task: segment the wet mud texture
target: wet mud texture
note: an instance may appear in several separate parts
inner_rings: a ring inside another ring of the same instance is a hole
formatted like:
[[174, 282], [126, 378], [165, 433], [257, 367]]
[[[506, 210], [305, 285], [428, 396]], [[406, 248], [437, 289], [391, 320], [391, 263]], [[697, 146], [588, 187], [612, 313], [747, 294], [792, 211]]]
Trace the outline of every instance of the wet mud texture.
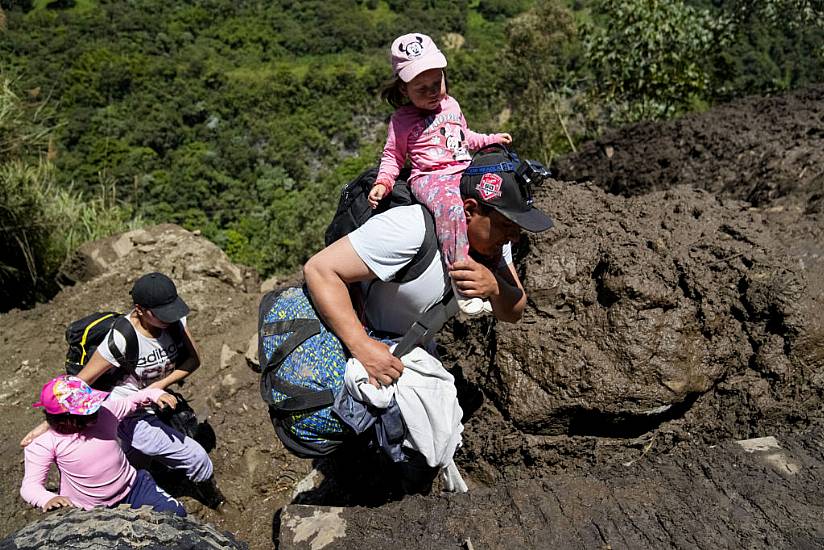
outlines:
[[[219, 511], [209, 510], [184, 493], [181, 497], [191, 515], [258, 548], [272, 548], [279, 536], [279, 510], [292, 503], [357, 507], [358, 529], [376, 547], [434, 548], [464, 543], [452, 526], [466, 524], [476, 548], [570, 546], [655, 547], [740, 546], [821, 547], [821, 499], [812, 489], [820, 487], [822, 397], [824, 382], [822, 223], [813, 177], [821, 168], [821, 87], [777, 98], [753, 98], [668, 124], [644, 126], [637, 145], [628, 134], [612, 146], [630, 150], [644, 179], [621, 182], [637, 192], [612, 193], [596, 176], [610, 171], [595, 143], [583, 145], [581, 155], [591, 150], [593, 167], [583, 175], [565, 173], [538, 190], [537, 202], [557, 220], [554, 230], [524, 239], [517, 249], [518, 267], [530, 298], [522, 321], [515, 325], [485, 320], [448, 325], [440, 337], [443, 360], [454, 371], [465, 416], [464, 442], [455, 459], [471, 489], [468, 495], [430, 495], [399, 499], [391, 469], [376, 456], [349, 452], [318, 462], [292, 457], [276, 439], [258, 392], [258, 380], [244, 356], [255, 333], [261, 288], [255, 274], [230, 263], [219, 249], [204, 239], [173, 225], [153, 227], [88, 245], [66, 265], [62, 282], [69, 285], [48, 304], [0, 315], [0, 509], [0, 538], [43, 516], [18, 498], [23, 456], [17, 441], [42, 418], [30, 407], [43, 383], [63, 370], [65, 324], [95, 310], [127, 310], [130, 284], [143, 272], [158, 270], [171, 274], [192, 311], [189, 321], [203, 363], [180, 390], [201, 418], [214, 427], [218, 445], [211, 455], [227, 504]], [[775, 435], [802, 468], [776, 475], [731, 448], [732, 440]], [[765, 172], [784, 182], [753, 205], [745, 200]], [[648, 153], [668, 150], [671, 171]], [[689, 539], [690, 525], [706, 527], [700, 538]], [[697, 157], [691, 144], [701, 137], [707, 149]]]
[[[331, 539], [328, 548], [470, 548], [550, 548], [581, 549], [602, 548], [625, 549], [702, 548], [800, 549], [824, 547], [824, 525], [820, 520], [824, 507], [819, 488], [824, 480], [823, 430], [819, 427], [782, 439], [780, 447], [748, 452], [732, 441], [713, 447], [686, 447], [669, 454], [649, 457], [623, 464], [606, 464], [593, 467], [586, 477], [559, 473], [536, 480], [507, 482], [490, 489], [478, 489], [462, 495], [431, 497], [411, 497], [376, 510], [345, 507], [336, 519], [337, 529], [326, 529], [326, 536], [296, 531], [298, 541], [290, 539], [284, 547], [293, 550], [313, 547], [325, 538]], [[335, 533], [345, 532], [345, 537], [334, 538]]]
[[822, 212], [824, 196], [824, 84], [773, 97], [753, 97], [723, 105], [704, 113], [688, 115], [680, 119], [661, 123], [640, 123], [608, 132], [601, 139], [581, 145], [578, 154], [571, 154], [555, 163], [553, 171], [558, 179], [566, 181], [591, 181], [612, 194], [638, 195], [682, 185], [707, 190], [719, 196], [746, 200], [756, 207], [771, 207], [790, 202], [810, 212]]

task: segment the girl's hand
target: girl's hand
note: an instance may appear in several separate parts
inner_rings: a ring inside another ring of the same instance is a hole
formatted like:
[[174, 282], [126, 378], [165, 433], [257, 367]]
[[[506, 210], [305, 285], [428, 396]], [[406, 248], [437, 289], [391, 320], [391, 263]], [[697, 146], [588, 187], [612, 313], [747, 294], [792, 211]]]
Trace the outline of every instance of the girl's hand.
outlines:
[[175, 409], [177, 405], [177, 399], [172, 395], [168, 393], [163, 393], [157, 398], [156, 403], [161, 409], [168, 407], [172, 409]]
[[63, 507], [74, 507], [73, 503], [67, 498], [62, 496], [55, 496], [48, 501], [42, 508], [43, 512]]
[[377, 208], [378, 204], [384, 196], [387, 190], [386, 186], [382, 183], [375, 183], [370, 192], [368, 196], [368, 201], [370, 205], [373, 209]]
[[35, 438], [44, 433], [48, 430], [48, 424], [44, 421], [39, 424], [35, 428], [28, 432], [20, 442], [20, 447], [25, 447], [29, 445]]
[[512, 138], [510, 134], [506, 133], [500, 133], [498, 134], [497, 134], [499, 141], [500, 144], [509, 145], [512, 143]]

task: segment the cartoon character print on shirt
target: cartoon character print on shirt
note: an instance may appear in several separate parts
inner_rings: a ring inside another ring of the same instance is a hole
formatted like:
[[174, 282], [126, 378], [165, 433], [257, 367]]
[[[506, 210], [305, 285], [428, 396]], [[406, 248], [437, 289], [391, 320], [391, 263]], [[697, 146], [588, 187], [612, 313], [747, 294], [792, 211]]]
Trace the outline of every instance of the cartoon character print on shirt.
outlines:
[[468, 151], [465, 144], [465, 136], [463, 130], [459, 127], [451, 125], [445, 125], [440, 128], [440, 133], [445, 139], [445, 147], [451, 154], [454, 161], [467, 161], [471, 160], [471, 156]]

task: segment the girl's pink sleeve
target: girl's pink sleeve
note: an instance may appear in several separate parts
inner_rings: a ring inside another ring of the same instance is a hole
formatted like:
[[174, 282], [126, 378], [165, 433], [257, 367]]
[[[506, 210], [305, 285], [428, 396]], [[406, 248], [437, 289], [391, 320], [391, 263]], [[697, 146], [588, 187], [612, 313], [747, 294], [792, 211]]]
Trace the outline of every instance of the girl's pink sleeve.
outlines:
[[395, 181], [406, 160], [407, 149], [407, 140], [408, 128], [404, 128], [398, 117], [393, 114], [390, 120], [387, 140], [382, 155], [380, 165], [376, 179], [376, 183], [381, 183], [385, 185], [388, 193], [392, 190]]
[[45, 489], [45, 483], [48, 477], [49, 469], [54, 460], [53, 452], [44, 445], [41, 436], [24, 448], [24, 477], [21, 485], [20, 496], [27, 502], [36, 507], [43, 507], [50, 500], [58, 495]]
[[155, 388], [146, 388], [124, 398], [107, 400], [103, 405], [112, 412], [113, 415], [119, 420], [132, 413], [142, 405], [148, 401], [155, 402], [165, 391]]
[[472, 151], [476, 151], [488, 145], [502, 142], [502, 134], [486, 134], [475, 132], [468, 128], [463, 114], [461, 112], [461, 119], [462, 125], [465, 131], [466, 141], [467, 148]]
[[488, 145], [502, 142], [501, 139], [502, 134], [484, 134], [475, 132], [467, 128], [465, 132], [466, 136], [467, 148], [472, 151], [476, 151]]

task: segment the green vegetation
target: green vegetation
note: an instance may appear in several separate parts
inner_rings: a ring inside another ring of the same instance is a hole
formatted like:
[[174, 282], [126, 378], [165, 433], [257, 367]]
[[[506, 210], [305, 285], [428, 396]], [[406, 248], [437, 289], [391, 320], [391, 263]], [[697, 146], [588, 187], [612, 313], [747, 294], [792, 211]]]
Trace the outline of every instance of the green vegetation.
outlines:
[[89, 200], [67, 188], [61, 188], [55, 184], [53, 164], [49, 161], [50, 137], [49, 117], [42, 104], [24, 102], [14, 93], [8, 80], [0, 78], [0, 205], [0, 285], [0, 304], [26, 306], [46, 297], [55, 285], [53, 275], [68, 254], [85, 241], [104, 237], [135, 225], [139, 220], [127, 223], [128, 213], [116, 205], [104, 192]]
[[[61, 0], [0, 0], [6, 31], [0, 31], [0, 67], [26, 105], [52, 110], [47, 141], [18, 156], [33, 171], [48, 150], [51, 159], [30, 178], [50, 195], [83, 193], [83, 203], [100, 207], [151, 222], [172, 222], [204, 232], [236, 261], [256, 267], [263, 275], [293, 271], [321, 246], [323, 230], [336, 203], [339, 187], [362, 169], [377, 162], [390, 109], [376, 98], [389, 72], [385, 47], [398, 35], [415, 29], [432, 35], [448, 56], [450, 92], [460, 101], [473, 130], [512, 132], [519, 152], [547, 162], [611, 125], [642, 118], [671, 116], [744, 94], [780, 91], [824, 79], [824, 36], [814, 3], [803, 0], [738, 0], [729, 3], [634, 0], [630, 4], [611, 0], [295, 0], [193, 0], [188, 2]], [[113, 226], [102, 217], [91, 217], [90, 232], [107, 233]], [[37, 280], [50, 280], [55, 261], [37, 268]], [[787, 5], [801, 2], [797, 17], [783, 18]], [[15, 194], [29, 188], [19, 183], [8, 187]]]
[[683, 112], [696, 99], [702, 97], [709, 86], [710, 76], [701, 63], [716, 48], [724, 48], [731, 37], [730, 21], [725, 17], [687, 6], [680, 0], [599, 0], [595, 6], [601, 25], [590, 27], [588, 42], [588, 60], [594, 72], [597, 91], [606, 103], [616, 108], [615, 120], [628, 122], [656, 118], [666, 118], [674, 112]]

